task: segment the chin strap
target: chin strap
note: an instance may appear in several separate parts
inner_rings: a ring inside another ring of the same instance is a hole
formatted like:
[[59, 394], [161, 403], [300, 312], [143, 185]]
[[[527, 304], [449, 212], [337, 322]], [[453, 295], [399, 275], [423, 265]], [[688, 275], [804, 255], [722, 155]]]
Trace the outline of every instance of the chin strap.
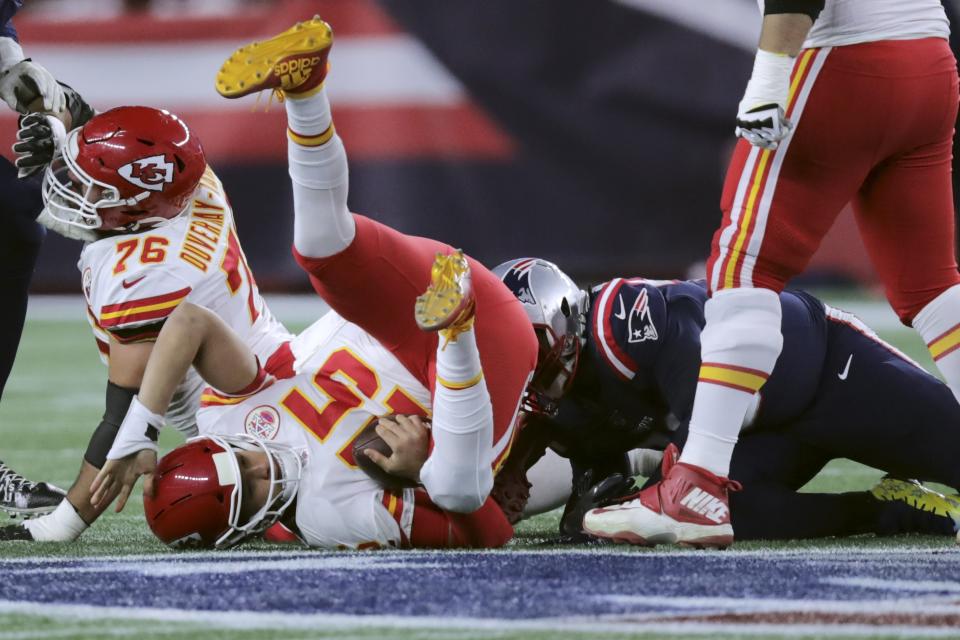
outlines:
[[92, 242], [98, 240], [101, 236], [95, 231], [64, 222], [52, 216], [45, 206], [36, 221], [44, 227], [66, 238], [88, 242]]

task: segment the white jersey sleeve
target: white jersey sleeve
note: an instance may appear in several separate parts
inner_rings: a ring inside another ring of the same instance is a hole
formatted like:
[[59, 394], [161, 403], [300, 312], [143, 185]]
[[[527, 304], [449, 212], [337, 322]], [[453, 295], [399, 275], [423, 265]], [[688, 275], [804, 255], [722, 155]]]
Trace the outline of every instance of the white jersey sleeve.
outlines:
[[[188, 211], [164, 224], [139, 233], [109, 236], [84, 246], [79, 263], [88, 316], [102, 359], [108, 362], [111, 339], [122, 344], [154, 341], [167, 318], [182, 302], [187, 301], [209, 309], [225, 321], [264, 362], [292, 337], [272, 315], [260, 295], [239, 243], [231, 209], [221, 184], [209, 168], [201, 180]], [[175, 395], [168, 417], [190, 434], [202, 386], [197, 375], [192, 373]]]
[[[950, 25], [940, 0], [828, 0], [814, 24], [803, 47], [808, 48], [831, 47], [886, 40], [909, 40], [932, 37], [949, 38]], [[758, 0], [763, 15], [765, 0]]]

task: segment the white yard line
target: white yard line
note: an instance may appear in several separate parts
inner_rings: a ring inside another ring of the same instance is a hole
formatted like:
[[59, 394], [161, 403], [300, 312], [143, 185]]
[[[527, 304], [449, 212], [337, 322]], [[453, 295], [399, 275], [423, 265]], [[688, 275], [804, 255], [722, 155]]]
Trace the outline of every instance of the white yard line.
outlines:
[[309, 559], [322, 557], [360, 558], [369, 563], [404, 562], [404, 567], [414, 568], [415, 561], [434, 558], [451, 559], [464, 555], [543, 556], [614, 556], [626, 558], [676, 558], [705, 557], [722, 560], [728, 557], [766, 559], [797, 557], [810, 560], [827, 559], [839, 561], [879, 557], [912, 558], [918, 555], [943, 554], [946, 559], [960, 559], [960, 547], [945, 540], [942, 547], [910, 546], [899, 546], [895, 548], [859, 548], [852, 544], [840, 544], [826, 548], [798, 546], [787, 549], [755, 550], [740, 550], [734, 547], [721, 552], [709, 550], [641, 550], [623, 551], [616, 547], [606, 547], [559, 549], [521, 549], [510, 547], [498, 550], [478, 551], [442, 551], [420, 550], [352, 552], [346, 551], [295, 550], [287, 551], [224, 551], [174, 552], [138, 555], [116, 555], [63, 557], [35, 556], [5, 559], [0, 559], [0, 567], [21, 564], [49, 564], [103, 562], [129, 562], [140, 563], [153, 561], [165, 563], [196, 560], [212, 562], [221, 562], [229, 560], [273, 560], [298, 558]]
[[286, 612], [204, 611], [171, 608], [111, 607], [88, 605], [71, 605], [0, 600], [0, 613], [45, 617], [72, 623], [79, 620], [106, 620], [178, 622], [218, 629], [330, 630], [341, 629], [371, 629], [384, 628], [414, 630], [438, 629], [442, 630], [463, 629], [477, 631], [556, 631], [604, 634], [611, 633], [644, 632], [684, 635], [692, 633], [800, 636], [865, 636], [956, 637], [956, 630], [950, 628], [901, 625], [831, 624], [813, 624], [797, 625], [676, 622], [637, 622], [634, 616], [606, 616], [601, 619], [561, 617], [531, 620], [464, 618], [421, 616], [322, 614], [299, 614]]

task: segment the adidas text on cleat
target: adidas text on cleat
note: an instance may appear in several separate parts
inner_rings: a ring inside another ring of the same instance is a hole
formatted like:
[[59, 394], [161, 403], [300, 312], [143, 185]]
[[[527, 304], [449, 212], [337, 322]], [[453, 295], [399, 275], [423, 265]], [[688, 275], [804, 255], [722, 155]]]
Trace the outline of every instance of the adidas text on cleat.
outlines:
[[0, 511], [4, 511], [13, 516], [20, 516], [27, 517], [45, 514], [53, 511], [64, 498], [66, 494], [62, 489], [44, 482], [35, 483], [25, 478], [0, 461]]
[[266, 40], [252, 43], [237, 50], [225, 61], [216, 77], [216, 90], [226, 98], [237, 98], [265, 90], [274, 90], [291, 97], [308, 96], [320, 89], [327, 72], [327, 59], [333, 40], [333, 33], [329, 25], [317, 16], [309, 21], [298, 23], [283, 33]]
[[444, 345], [455, 340], [457, 336], [473, 327], [475, 306], [469, 264], [461, 250], [449, 255], [437, 253], [431, 271], [431, 282], [425, 293], [417, 298], [415, 306], [415, 319], [419, 327], [425, 331], [438, 331], [445, 341]]
[[728, 490], [740, 490], [739, 483], [717, 476], [702, 468], [677, 462], [675, 449], [664, 456], [662, 481], [628, 497], [625, 502], [588, 511], [583, 519], [583, 531], [589, 535], [639, 545], [676, 544], [701, 548], [724, 548], [733, 543], [734, 537], [730, 520]]

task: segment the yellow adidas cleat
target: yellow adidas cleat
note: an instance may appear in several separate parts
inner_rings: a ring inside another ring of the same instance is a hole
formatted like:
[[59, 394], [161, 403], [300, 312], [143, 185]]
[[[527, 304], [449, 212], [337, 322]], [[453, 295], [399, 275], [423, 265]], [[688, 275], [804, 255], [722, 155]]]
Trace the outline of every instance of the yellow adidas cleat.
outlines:
[[942, 494], [927, 487], [917, 480], [902, 480], [890, 477], [885, 477], [869, 491], [877, 499], [883, 501], [901, 501], [919, 510], [942, 516], [950, 517], [956, 522], [960, 523], [960, 496], [949, 496]]
[[415, 319], [419, 327], [425, 331], [438, 331], [444, 339], [444, 347], [462, 333], [472, 328], [475, 316], [475, 305], [469, 265], [462, 251], [448, 255], [437, 253], [431, 271], [431, 282], [425, 293], [417, 298], [415, 306]]
[[216, 77], [216, 89], [222, 96], [232, 99], [265, 90], [274, 90], [284, 94], [305, 97], [319, 90], [327, 74], [327, 59], [333, 40], [332, 28], [316, 15], [312, 20], [298, 23], [286, 31], [269, 39], [252, 43], [238, 49], [225, 61]]

